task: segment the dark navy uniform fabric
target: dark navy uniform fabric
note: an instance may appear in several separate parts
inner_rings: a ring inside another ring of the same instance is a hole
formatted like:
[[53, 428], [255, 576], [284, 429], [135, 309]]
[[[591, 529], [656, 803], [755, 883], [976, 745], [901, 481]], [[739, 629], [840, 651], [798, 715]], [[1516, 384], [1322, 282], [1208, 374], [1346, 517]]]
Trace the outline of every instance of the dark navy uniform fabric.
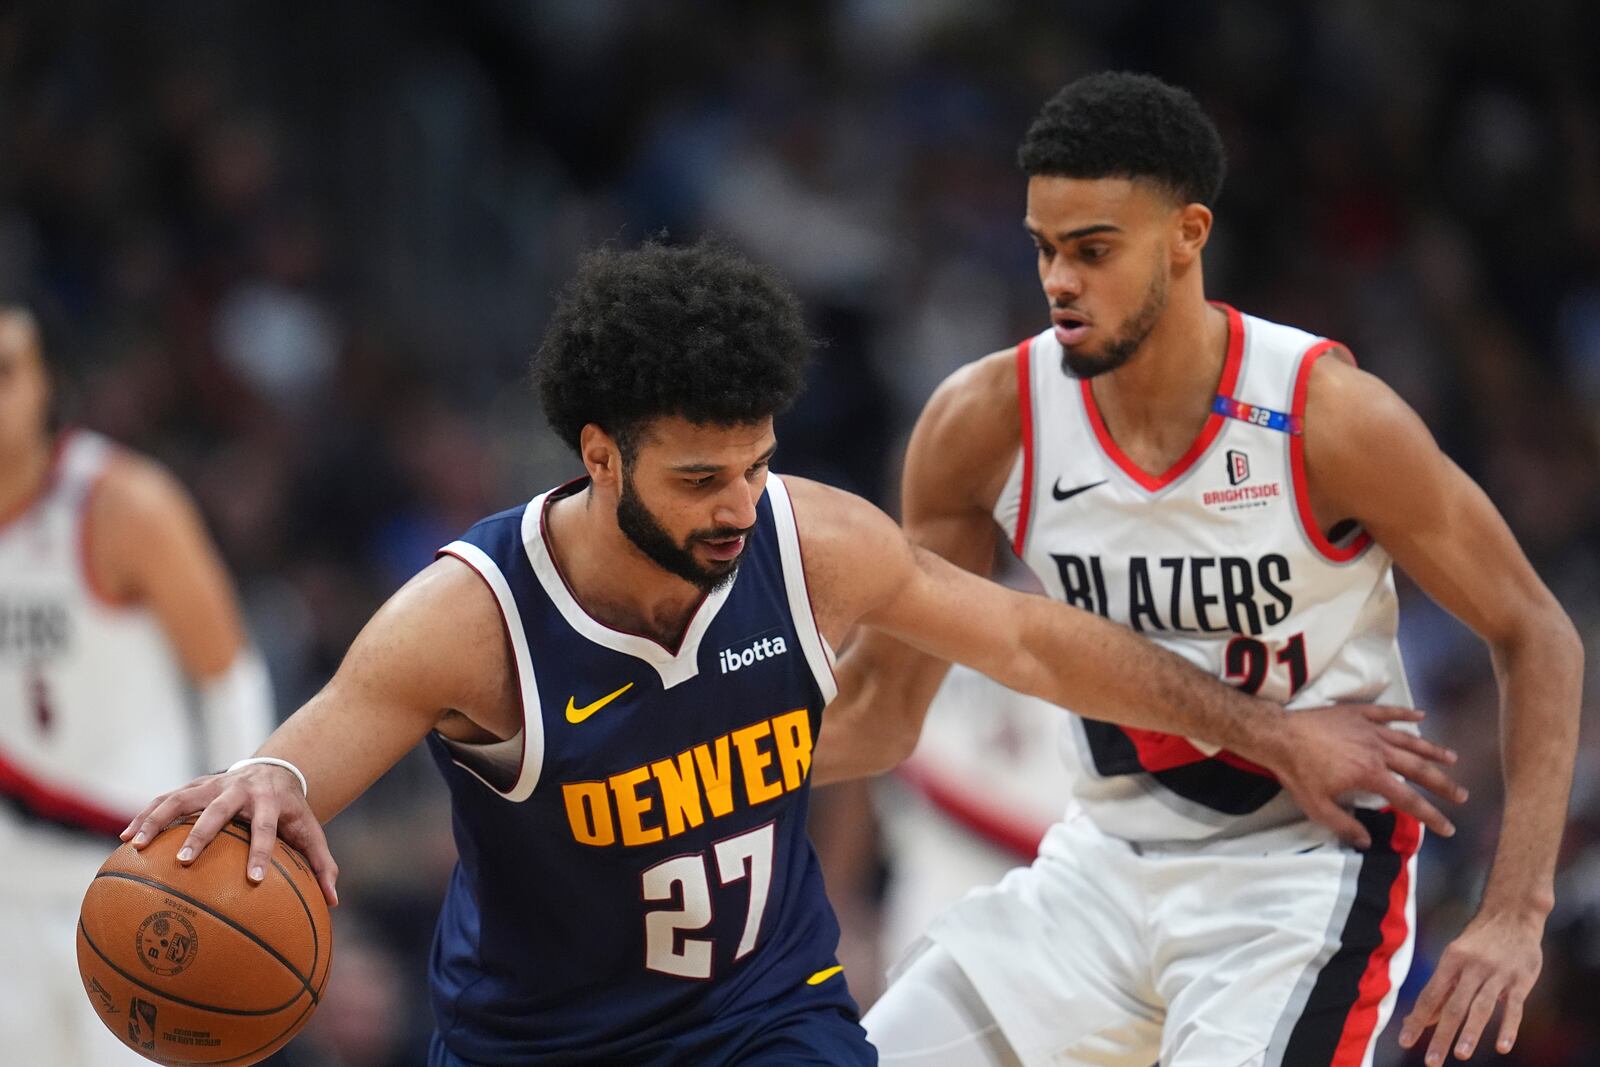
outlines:
[[[834, 955], [839, 933], [805, 829], [811, 753], [826, 698], [814, 655], [821, 646], [808, 608], [796, 619], [798, 554], [791, 523], [774, 516], [773, 494], [788, 516], [786, 490], [770, 482], [735, 581], [707, 598], [678, 651], [609, 630], [585, 616], [560, 579], [542, 534], [543, 498], [484, 520], [446, 550], [480, 571], [499, 597], [518, 670], [525, 717], [522, 765], [477, 761], [468, 749], [431, 736], [428, 745], [450, 788], [459, 858], [438, 925], [429, 969], [438, 1032], [430, 1060], [433, 1067], [569, 1064], [875, 1064]], [[791, 584], [785, 585], [783, 540], [790, 542]]]

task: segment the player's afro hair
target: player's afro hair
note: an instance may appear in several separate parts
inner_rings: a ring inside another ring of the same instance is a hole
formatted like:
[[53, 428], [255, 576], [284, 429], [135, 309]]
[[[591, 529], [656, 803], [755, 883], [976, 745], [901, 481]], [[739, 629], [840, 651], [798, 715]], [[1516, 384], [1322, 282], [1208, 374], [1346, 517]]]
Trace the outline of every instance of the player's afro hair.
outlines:
[[593, 422], [617, 439], [629, 459], [647, 422], [674, 414], [695, 423], [730, 426], [755, 422], [784, 412], [800, 394], [812, 346], [796, 297], [777, 276], [718, 243], [703, 241], [687, 248], [651, 243], [631, 251], [605, 249], [587, 254], [558, 300], [534, 362], [535, 381], [551, 428], [577, 451], [583, 426]]
[[1225, 171], [1224, 150], [1216, 127], [1188, 92], [1148, 75], [1124, 72], [1104, 72], [1083, 77], [1067, 85], [1048, 101], [1027, 130], [1017, 154], [1020, 167], [1027, 175], [1088, 179], [1111, 178], [1147, 179], [1158, 183], [1183, 201], [1213, 206], [1221, 190]]

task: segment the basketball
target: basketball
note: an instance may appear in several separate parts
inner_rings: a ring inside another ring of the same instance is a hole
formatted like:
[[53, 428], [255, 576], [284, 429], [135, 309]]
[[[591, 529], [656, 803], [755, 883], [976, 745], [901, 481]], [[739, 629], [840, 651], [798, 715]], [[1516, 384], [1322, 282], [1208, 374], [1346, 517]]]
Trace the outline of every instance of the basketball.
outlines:
[[142, 852], [123, 844], [103, 864], [84, 897], [77, 933], [77, 957], [84, 989], [102, 1022], [125, 1044], [159, 1064], [242, 1065], [257, 1063], [283, 1046], [305, 1025], [319, 1001], [329, 973], [332, 931], [327, 906], [308, 862], [280, 840], [263, 882], [254, 885], [246, 878], [249, 827], [229, 824], [187, 868], [174, 858], [189, 833], [192, 817], [165, 829]]

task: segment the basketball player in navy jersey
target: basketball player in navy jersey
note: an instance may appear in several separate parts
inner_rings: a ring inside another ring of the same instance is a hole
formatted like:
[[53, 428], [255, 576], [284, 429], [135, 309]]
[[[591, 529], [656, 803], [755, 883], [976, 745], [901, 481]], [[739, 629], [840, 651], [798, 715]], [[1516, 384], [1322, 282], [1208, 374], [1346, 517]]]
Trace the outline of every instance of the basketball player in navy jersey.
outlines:
[[258, 878], [275, 833], [306, 850], [331, 902], [336, 870], [319, 827], [424, 738], [450, 786], [460, 858], [440, 919], [429, 971], [437, 1023], [432, 1065], [839, 1065], [876, 1063], [834, 955], [838, 933], [804, 829], [812, 754], [834, 686], [830, 650], [854, 624], [882, 627], [936, 655], [964, 660], [1017, 687], [1140, 727], [1188, 732], [1245, 753], [1324, 802], [1348, 789], [1380, 789], [1425, 815], [1432, 807], [1390, 774], [1447, 755], [1379, 724], [1414, 712], [1366, 707], [1290, 719], [1278, 705], [1241, 694], [1095, 614], [1010, 592], [911, 547], [895, 523], [863, 500], [815, 483], [772, 475], [773, 420], [800, 392], [809, 344], [795, 299], [769, 274], [718, 247], [647, 248], [591, 255], [557, 305], [536, 368], [548, 421], [581, 457], [586, 475], [475, 526], [382, 608], [358, 638], [332, 682], [269, 739], [258, 758], [157, 799], [125, 831], [137, 847], [178, 814], [203, 811], [185, 844], [191, 858], [236, 814], [252, 820], [249, 876]]
[[[109, 842], [165, 779], [229, 764], [257, 747], [276, 721], [264, 666], [247, 643], [231, 583], [187, 493], [158, 465], [85, 430], [52, 431], [49, 414], [51, 390], [40, 329], [26, 307], [0, 305], [0, 852], [0, 912], [29, 936], [0, 938], [0, 1026], [7, 1062], [81, 1067], [148, 1062], [112, 1039], [84, 994], [72, 945], [85, 885], [103, 862]], [[200, 737], [188, 712], [191, 692], [198, 697]]]
[[[1503, 1013], [1494, 1047], [1511, 1050], [1527, 993], [1536, 980], [1575, 755], [1582, 660], [1578, 635], [1484, 494], [1441, 452], [1416, 414], [1336, 343], [1205, 301], [1201, 262], [1225, 165], [1217, 131], [1189, 94], [1147, 76], [1102, 73], [1070, 84], [1046, 105], [1024, 137], [1019, 160], [1028, 177], [1026, 217], [1053, 326], [1034, 338], [962, 368], [937, 391], [917, 424], [906, 461], [903, 516], [913, 542], [972, 572], [988, 573], [1000, 532], [1054, 598], [1106, 615], [1252, 693], [1298, 708], [1348, 700], [1410, 703], [1395, 638], [1398, 621], [1391, 560], [1489, 644], [1501, 686], [1506, 796], [1499, 846], [1478, 912], [1443, 957], [1399, 1035], [1407, 1048], [1432, 1026], [1427, 1063], [1471, 1055], [1498, 1005]], [[1077, 805], [1046, 837], [1036, 862], [950, 909], [865, 1022], [886, 1063], [909, 1065], [1053, 1064], [1314, 1067], [1369, 1064], [1412, 954], [1417, 825], [1375, 797], [1354, 797], [1347, 811], [1328, 798], [1289, 797], [1255, 760], [1191, 737], [1075, 718], [1068, 738]], [[817, 770], [819, 780], [882, 770], [909, 751], [946, 665], [875, 632], [848, 649]], [[1341, 849], [1326, 826], [1363, 846]]]

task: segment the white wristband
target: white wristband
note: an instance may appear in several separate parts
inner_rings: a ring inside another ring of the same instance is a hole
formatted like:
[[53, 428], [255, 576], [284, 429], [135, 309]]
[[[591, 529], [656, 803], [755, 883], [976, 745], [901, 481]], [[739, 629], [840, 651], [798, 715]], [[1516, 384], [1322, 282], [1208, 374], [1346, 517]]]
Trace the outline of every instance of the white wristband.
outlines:
[[227, 768], [226, 773], [232, 773], [248, 766], [260, 764], [277, 766], [288, 770], [295, 776], [302, 788], [303, 794], [308, 798], [309, 792], [305, 776], [295, 765], [286, 760], [274, 757], [250, 757], [236, 762]]

